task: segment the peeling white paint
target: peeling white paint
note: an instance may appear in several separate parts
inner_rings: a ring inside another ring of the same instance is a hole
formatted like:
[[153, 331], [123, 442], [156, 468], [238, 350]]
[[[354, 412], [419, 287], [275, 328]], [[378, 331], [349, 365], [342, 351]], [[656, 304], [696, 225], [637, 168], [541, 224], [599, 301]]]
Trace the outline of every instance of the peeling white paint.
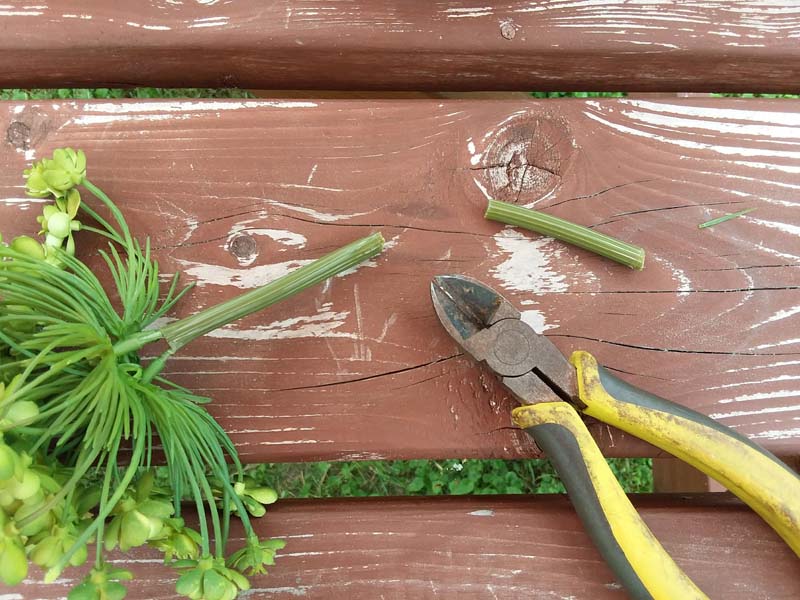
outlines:
[[489, 6], [483, 7], [459, 7], [449, 8], [444, 11], [446, 18], [470, 18], [493, 15], [494, 11], [493, 7]]
[[[693, 118], [679, 117], [653, 112], [633, 111], [625, 110], [620, 113], [642, 123], [672, 130], [689, 129], [699, 129], [708, 130], [727, 135], [744, 135], [759, 139], [766, 137], [777, 138], [782, 140], [793, 139], [800, 139], [800, 130], [797, 125], [791, 126], [782, 126], [758, 124], [746, 124], [734, 121], [727, 121], [711, 120], [707, 118]], [[702, 115], [706, 117], [713, 117], [713, 115]], [[800, 124], [800, 114], [797, 120]]]
[[346, 191], [342, 188], [338, 188], [319, 186], [308, 184], [281, 183], [280, 183], [275, 183], [276, 187], [286, 188], [290, 188], [309, 189], [326, 191], [341, 192]]
[[558, 259], [562, 252], [561, 247], [554, 245], [552, 238], [542, 237], [532, 239], [515, 229], [507, 227], [493, 236], [495, 242], [501, 255], [506, 256], [505, 260], [492, 269], [492, 274], [508, 290], [535, 293], [568, 291], [568, 287], [565, 281], [565, 275], [561, 274], [558, 269], [550, 266], [551, 259]]
[[760, 392], [740, 395], [733, 398], [719, 400], [717, 404], [727, 404], [737, 402], [741, 402], [758, 401], [779, 398], [785, 398], [800, 397], [800, 390], [794, 389], [796, 390], [779, 390], [771, 392]]
[[653, 255], [652, 260], [664, 265], [671, 271], [673, 276], [678, 281], [677, 294], [679, 298], [684, 298], [689, 295], [693, 288], [691, 280], [683, 269], [678, 268], [665, 258]]
[[299, 267], [313, 262], [313, 260], [294, 260], [240, 269], [220, 266], [181, 259], [177, 259], [182, 271], [187, 275], [195, 279], [198, 286], [212, 285], [221, 286], [232, 286], [242, 289], [249, 289], [259, 287], [288, 273]]
[[[253, 236], [265, 236], [285, 246], [285, 248], [279, 248], [278, 251], [286, 251], [291, 247], [304, 248], [307, 242], [306, 237], [298, 233], [286, 230], [262, 228], [247, 228], [245, 223], [257, 220], [259, 219], [253, 219], [233, 226], [223, 247], [224, 249], [229, 250], [236, 237], [241, 234], [245, 234]], [[248, 266], [252, 264], [259, 255], [258, 249], [249, 254], [244, 256], [234, 254], [240, 266]]]
[[41, 11], [16, 11], [0, 10], [0, 17], [7, 16], [38, 16], [44, 13]]
[[318, 164], [314, 164], [308, 176], [306, 183], [308, 185], [310, 185], [313, 178], [317, 170], [318, 166]]
[[355, 333], [337, 330], [346, 324], [349, 311], [333, 311], [330, 303], [326, 303], [316, 315], [312, 315], [295, 317], [249, 328], [237, 328], [234, 323], [208, 333], [209, 337], [220, 339], [232, 339], [256, 341], [304, 338], [342, 338], [355, 339]]
[[[731, 108], [718, 108], [706, 106], [694, 106], [686, 104], [673, 104], [631, 99], [619, 99], [619, 103], [659, 112], [666, 112], [674, 114], [713, 119], [767, 123], [792, 127], [800, 126], [800, 113], [795, 112], [769, 111], [761, 111]], [[792, 137], [798, 137], [797, 132], [793, 132]]]
[[759, 365], [751, 367], [742, 367], [731, 369], [724, 371], [727, 373], [733, 373], [743, 371], [755, 370], [762, 369], [779, 367], [784, 366], [796, 365], [800, 364], [800, 360], [793, 360], [789, 361], [780, 361], [764, 365]]
[[470, 137], [467, 144], [467, 149], [470, 155], [470, 164], [473, 166], [477, 166], [480, 162], [484, 153], [477, 153], [475, 144]]
[[[800, 159], [800, 151], [771, 150], [764, 148], [758, 148], [718, 145], [686, 139], [669, 137], [618, 123], [612, 122], [591, 111], [584, 111], [584, 115], [619, 132], [624, 133], [690, 149], [709, 150], [725, 156], [734, 155], [752, 157], [761, 156]], [[767, 163], [755, 163], [769, 168], [784, 169], [784, 165], [775, 165]]]
[[[800, 380], [800, 375], [789, 375], [785, 374], [760, 380], [738, 382], [702, 388], [704, 391], [717, 389], [734, 388], [749, 385], [760, 385], [765, 383], [769, 383], [781, 381], [796, 380]], [[729, 403], [736, 401], [735, 399], [727, 399], [719, 401], [720, 404]]]
[[162, 31], [167, 31], [171, 30], [171, 27], [162, 25], [157, 25], [141, 24], [134, 22], [126, 22], [126, 25], [133, 27], [147, 30]]
[[478, 188], [483, 194], [486, 199], [489, 200], [493, 199], [484, 185], [475, 177], [472, 178], [474, 182]]
[[756, 218], [751, 215], [748, 220], [756, 224], [764, 226], [772, 229], [776, 229], [795, 236], [800, 236], [800, 226], [779, 222], [760, 219]]
[[[751, 416], [755, 415], [781, 413], [795, 411], [800, 411], [800, 405], [795, 405], [793, 406], [781, 406], [750, 410], [736, 411], [725, 413], [718, 413], [710, 414], [709, 417], [713, 419], [722, 419], [732, 417]], [[794, 392], [793, 395], [797, 396], [798, 392]]]
[[791, 345], [791, 344], [800, 343], [800, 338], [792, 338], [784, 340], [778, 342], [763, 344], [756, 346], [755, 349], [761, 349], [772, 348], [780, 346]]
[[273, 200], [266, 200], [270, 205], [289, 210], [310, 216], [320, 221], [327, 222], [333, 222], [350, 219], [369, 214], [374, 211], [351, 213], [340, 213], [338, 214], [322, 212], [308, 207], [284, 203]]
[[181, 115], [163, 114], [141, 114], [137, 115], [123, 114], [118, 115], [82, 115], [71, 118], [67, 124], [82, 125], [88, 125], [105, 124], [119, 122], [155, 121], [189, 119], [192, 116], [188, 114]]
[[86, 112], [113, 114], [148, 113], [180, 112], [193, 111], [218, 111], [248, 109], [257, 109], [267, 107], [292, 108], [310, 108], [319, 106], [316, 102], [279, 100], [272, 101], [268, 100], [223, 101], [219, 100], [177, 100], [173, 101], [152, 101], [129, 103], [88, 103], [84, 104], [72, 103], [76, 108], [80, 108]]
[[540, 310], [534, 309], [521, 310], [521, 320], [532, 327], [536, 333], [540, 334], [547, 330], [558, 328], [558, 325], [551, 324], [547, 324], [545, 316]]
[[778, 311], [766, 319], [752, 325], [749, 329], [754, 329], [766, 324], [769, 323], [785, 319], [800, 313], [800, 304], [791, 308]]
[[227, 25], [231, 17], [222, 16], [217, 17], [211, 17], [195, 19], [193, 21], [189, 28], [218, 27]]
[[[279, 595], [286, 594], [294, 596], [306, 596], [310, 586], [283, 587], [269, 587], [259, 588], [253, 587], [248, 590], [239, 592], [237, 598], [251, 598], [249, 597], [261, 598], [263, 594], [274, 594]], [[284, 538], [295, 537], [303, 537], [301, 536], [284, 536]]]
[[46, 198], [27, 197], [23, 198], [19, 197], [11, 197], [9, 198], [0, 198], [0, 203], [10, 205], [23, 205], [31, 203], [46, 203], [50, 201], [50, 199]]
[[748, 436], [752, 439], [769, 439], [774, 440], [791, 439], [796, 438], [800, 439], [800, 428], [794, 428], [796, 429], [778, 430], [772, 430], [764, 431]]

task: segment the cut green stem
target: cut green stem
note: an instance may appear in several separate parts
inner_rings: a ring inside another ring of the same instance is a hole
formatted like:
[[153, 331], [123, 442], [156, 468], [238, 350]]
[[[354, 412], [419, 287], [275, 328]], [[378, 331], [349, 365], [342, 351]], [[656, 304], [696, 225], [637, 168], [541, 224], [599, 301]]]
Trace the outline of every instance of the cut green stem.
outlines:
[[379, 232], [345, 246], [274, 281], [193, 315], [166, 325], [161, 330], [171, 349], [176, 351], [194, 339], [225, 325], [289, 297], [313, 285], [351, 268], [380, 253], [383, 247], [384, 240]]
[[484, 218], [503, 223], [522, 227], [580, 247], [640, 271], [644, 267], [645, 253], [644, 249], [588, 228], [548, 214], [495, 200], [490, 200]]
[[739, 211], [734, 213], [730, 213], [725, 215], [708, 221], [700, 224], [698, 226], [699, 229], [711, 227], [726, 221], [742, 216], [755, 210], [754, 207]]

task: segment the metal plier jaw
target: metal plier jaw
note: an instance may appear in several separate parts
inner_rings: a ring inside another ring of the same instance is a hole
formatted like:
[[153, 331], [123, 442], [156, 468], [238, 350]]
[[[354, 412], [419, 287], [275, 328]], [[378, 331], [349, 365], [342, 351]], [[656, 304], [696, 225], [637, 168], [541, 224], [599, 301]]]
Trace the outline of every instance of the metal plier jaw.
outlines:
[[532, 327], [521, 320], [521, 313], [509, 302], [490, 288], [475, 280], [462, 276], [443, 275], [434, 278], [431, 287], [434, 308], [444, 326], [461, 347], [477, 361], [485, 362], [499, 377], [520, 403], [528, 404], [563, 400], [580, 405], [576, 393], [575, 369], [549, 339], [536, 333]]

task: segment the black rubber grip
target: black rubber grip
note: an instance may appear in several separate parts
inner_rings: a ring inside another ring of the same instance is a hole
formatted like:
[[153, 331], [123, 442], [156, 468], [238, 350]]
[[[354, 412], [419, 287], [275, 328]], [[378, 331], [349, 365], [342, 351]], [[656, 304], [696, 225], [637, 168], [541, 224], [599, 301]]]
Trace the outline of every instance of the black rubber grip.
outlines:
[[631, 565], [613, 534], [612, 530], [588, 472], [580, 446], [571, 432], [563, 426], [553, 423], [543, 423], [526, 429], [527, 433], [532, 436], [540, 449], [544, 451], [553, 464], [584, 527], [595, 545], [620, 582], [634, 600], [654, 600]]

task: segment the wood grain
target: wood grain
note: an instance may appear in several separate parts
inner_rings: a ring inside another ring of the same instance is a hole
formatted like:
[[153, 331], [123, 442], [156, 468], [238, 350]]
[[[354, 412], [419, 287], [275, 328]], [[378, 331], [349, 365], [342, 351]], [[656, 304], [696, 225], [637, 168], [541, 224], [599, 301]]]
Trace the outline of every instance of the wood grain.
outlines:
[[[629, 382], [713, 416], [782, 455], [800, 455], [800, 223], [798, 219], [800, 104], [796, 101], [677, 100], [537, 101], [406, 100], [366, 101], [199, 101], [0, 104], [0, 221], [4, 236], [33, 231], [39, 204], [24, 197], [21, 173], [26, 164], [65, 144], [85, 149], [90, 159], [89, 176], [121, 204], [135, 231], [150, 234], [165, 274], [179, 269], [198, 286], [176, 311], [183, 316], [268, 280], [363, 235], [380, 230], [388, 241], [385, 253], [365, 267], [189, 345], [166, 367], [169, 377], [215, 399], [210, 408], [249, 461], [423, 457], [518, 457], [536, 454], [525, 435], [510, 428], [510, 399], [492, 377], [463, 356], [437, 323], [427, 291], [432, 275], [451, 272], [468, 274], [499, 288], [524, 310], [526, 320], [547, 333], [564, 352], [585, 348]], [[537, 207], [647, 248], [646, 270], [636, 272], [560, 243], [483, 220], [487, 195]], [[655, 449], [604, 426], [593, 428], [607, 455], [654, 455]], [[750, 206], [754, 213], [701, 231], [697, 223]], [[84, 236], [79, 243], [85, 258], [93, 253]]]
[[176, 87], [201, 86], [277, 89], [412, 90], [572, 90], [797, 92], [800, 87], [800, 9], [792, 0], [668, 0], [635, 4], [624, 0], [513, 0], [498, 2], [403, 0], [283, 0], [269, 3], [258, 0], [177, 2], [170, 0], [154, 0], [124, 4], [93, 0], [7, 0], [0, 9], [0, 81], [3, 87], [86, 87], [136, 85]]
[[[291, 501], [281, 501], [258, 525], [260, 535], [286, 538], [287, 543], [267, 576], [257, 576], [247, 597], [287, 599], [345, 599], [350, 600], [463, 598], [489, 600], [569, 598], [620, 599], [627, 597], [586, 535], [565, 497], [539, 495], [532, 497], [473, 497]], [[634, 496], [634, 503], [659, 540], [690, 577], [713, 598], [790, 600], [800, 595], [796, 556], [755, 514], [722, 493], [684, 497], [679, 504], [663, 496]], [[174, 591], [175, 578], [154, 552], [138, 550], [128, 557], [114, 559], [137, 576], [127, 599], [178, 598]], [[20, 587], [8, 591], [19, 593], [18, 599], [62, 597], [82, 572], [66, 571], [55, 585], [43, 586], [37, 572]]]

